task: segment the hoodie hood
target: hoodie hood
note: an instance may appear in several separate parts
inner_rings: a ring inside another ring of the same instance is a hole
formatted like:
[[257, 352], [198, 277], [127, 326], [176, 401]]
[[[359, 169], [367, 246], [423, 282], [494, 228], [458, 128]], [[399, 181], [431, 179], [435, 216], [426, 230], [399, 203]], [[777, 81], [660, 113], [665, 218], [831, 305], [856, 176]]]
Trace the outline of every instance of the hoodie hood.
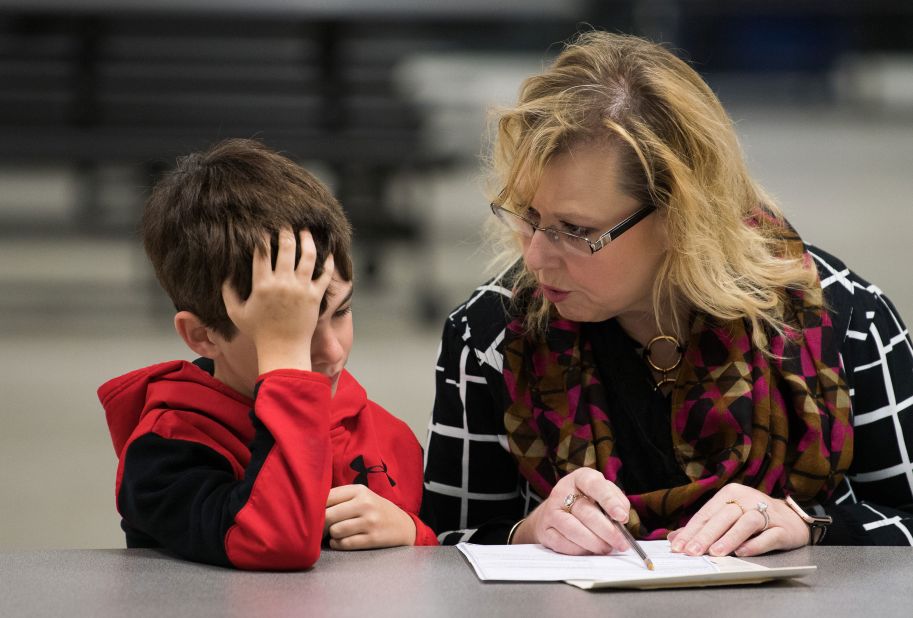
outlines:
[[253, 406], [253, 401], [221, 383], [204, 370], [189, 361], [177, 360], [158, 364], [136, 370], [106, 382], [98, 389], [97, 394], [106, 414], [106, 418], [115, 452], [119, 457], [125, 445], [147, 411], [165, 408], [195, 410], [214, 418], [229, 427], [237, 427], [239, 422], [248, 421], [247, 414]]
[[342, 370], [337, 385], [336, 392], [332, 400], [332, 409], [330, 419], [331, 425], [342, 424], [345, 420], [357, 416], [367, 404], [367, 395], [365, 390], [347, 370]]

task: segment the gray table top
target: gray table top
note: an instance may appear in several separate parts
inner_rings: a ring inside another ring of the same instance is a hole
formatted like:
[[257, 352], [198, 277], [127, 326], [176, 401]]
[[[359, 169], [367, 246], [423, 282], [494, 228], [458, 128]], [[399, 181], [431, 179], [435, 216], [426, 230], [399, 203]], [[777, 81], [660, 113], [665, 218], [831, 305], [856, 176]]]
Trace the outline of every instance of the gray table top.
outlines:
[[818, 565], [818, 572], [802, 579], [752, 586], [680, 590], [587, 592], [562, 583], [481, 583], [456, 548], [407, 548], [360, 552], [324, 552], [317, 566], [308, 572], [290, 573], [241, 572], [183, 561], [154, 550], [68, 550], [0, 552], [0, 614], [7, 616], [169, 616], [300, 615], [373, 617], [384, 616], [530, 616], [555, 615], [570, 618], [593, 615], [608, 616], [742, 616], [870, 616], [880, 618], [913, 615], [913, 551], [909, 548], [817, 547], [753, 559], [767, 566]]

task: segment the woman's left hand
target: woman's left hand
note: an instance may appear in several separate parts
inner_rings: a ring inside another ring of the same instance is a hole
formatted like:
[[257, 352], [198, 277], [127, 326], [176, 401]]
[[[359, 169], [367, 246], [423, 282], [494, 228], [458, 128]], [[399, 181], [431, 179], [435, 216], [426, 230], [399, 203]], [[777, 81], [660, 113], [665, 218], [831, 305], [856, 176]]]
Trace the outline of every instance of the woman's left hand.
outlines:
[[[786, 550], [803, 546], [809, 543], [809, 527], [783, 500], [775, 499], [753, 488], [733, 482], [723, 487], [693, 516], [686, 526], [670, 533], [668, 537], [672, 545], [672, 551], [695, 555], [709, 554], [717, 557], [734, 553], [739, 556], [751, 556], [763, 554], [775, 550]], [[763, 513], [765, 503], [769, 523]]]

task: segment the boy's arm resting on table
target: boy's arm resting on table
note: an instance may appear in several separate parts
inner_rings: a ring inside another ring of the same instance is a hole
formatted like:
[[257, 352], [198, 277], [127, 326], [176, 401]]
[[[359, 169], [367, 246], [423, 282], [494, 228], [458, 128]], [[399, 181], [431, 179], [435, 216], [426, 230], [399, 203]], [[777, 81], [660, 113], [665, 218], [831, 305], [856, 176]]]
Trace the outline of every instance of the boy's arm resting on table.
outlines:
[[840, 486], [823, 510], [834, 519], [823, 540], [823, 544], [890, 545], [913, 545], [913, 412], [913, 348], [908, 331], [891, 301], [873, 286], [849, 271], [845, 279], [852, 290], [852, 308], [842, 354], [852, 400], [854, 433], [854, 457], [845, 483]]
[[453, 544], [463, 541], [490, 544], [505, 543], [512, 525], [524, 516], [524, 502], [520, 495], [517, 466], [504, 446], [503, 410], [499, 409], [491, 390], [498, 375], [495, 370], [484, 371], [478, 353], [488, 351], [492, 363], [500, 353], [488, 347], [478, 349], [488, 341], [472, 341], [464, 307], [455, 312], [445, 323], [436, 370], [436, 393], [426, 448], [422, 517], [437, 533], [441, 544]]
[[126, 451], [118, 494], [118, 508], [129, 525], [152, 537], [166, 548], [192, 560], [246, 569], [301, 569], [311, 567], [319, 556], [327, 494], [330, 488], [332, 452], [329, 435], [330, 382], [324, 377], [310, 372], [281, 370], [262, 375], [255, 396], [253, 419], [256, 434], [250, 446], [251, 458], [238, 481], [229, 456], [218, 435], [229, 430], [208, 417], [192, 412], [164, 412], [149, 432], [136, 438]]

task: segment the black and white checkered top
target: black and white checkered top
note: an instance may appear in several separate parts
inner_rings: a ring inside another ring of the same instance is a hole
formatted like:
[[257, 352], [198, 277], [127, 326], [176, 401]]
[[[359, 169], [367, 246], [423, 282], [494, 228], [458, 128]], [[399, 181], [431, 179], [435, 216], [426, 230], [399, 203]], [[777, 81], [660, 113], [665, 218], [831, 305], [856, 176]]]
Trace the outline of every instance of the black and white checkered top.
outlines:
[[[504, 543], [510, 528], [542, 501], [521, 475], [508, 448], [503, 419], [506, 406], [502, 372], [502, 353], [511, 291], [505, 274], [476, 289], [470, 298], [446, 319], [436, 367], [436, 394], [425, 453], [423, 519], [433, 527], [444, 545], [465, 541], [480, 543]], [[877, 287], [864, 281], [835, 258], [812, 246], [807, 247], [817, 264], [835, 331], [842, 334], [840, 352], [850, 390], [854, 430], [854, 458], [847, 478], [823, 509], [835, 519], [823, 543], [913, 545], [913, 346], [908, 332], [889, 299]]]

